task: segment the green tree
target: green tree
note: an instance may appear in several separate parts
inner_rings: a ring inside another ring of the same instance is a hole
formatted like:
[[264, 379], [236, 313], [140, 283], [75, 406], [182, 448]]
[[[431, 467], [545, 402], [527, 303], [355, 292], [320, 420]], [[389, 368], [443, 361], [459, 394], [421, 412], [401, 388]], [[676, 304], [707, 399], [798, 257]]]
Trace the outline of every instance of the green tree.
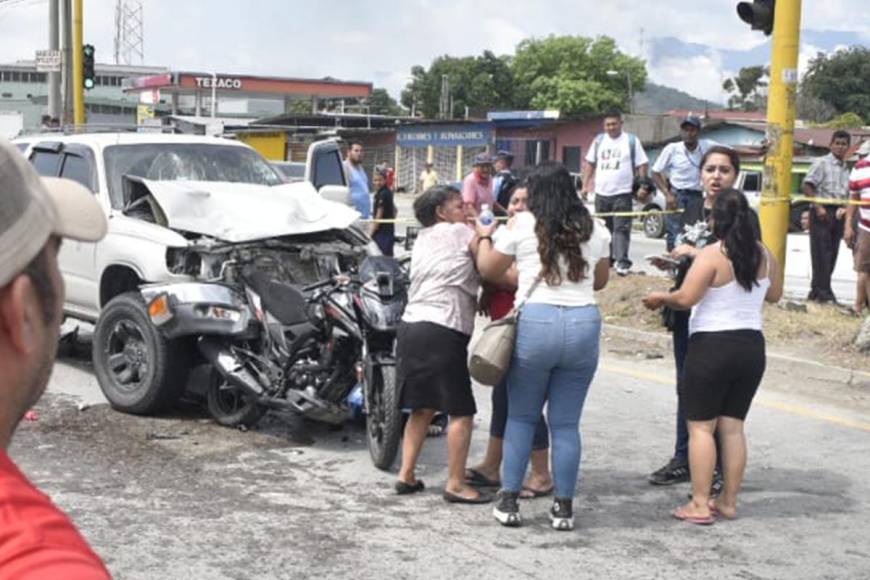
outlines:
[[862, 46], [852, 46], [845, 50], [838, 51], [831, 54], [818, 53], [809, 63], [801, 83], [801, 92], [818, 99], [831, 105], [837, 114], [854, 112], [864, 120], [870, 120], [870, 48]]
[[741, 68], [737, 76], [724, 80], [723, 88], [730, 96], [728, 102], [728, 109], [740, 109], [746, 111], [756, 111], [762, 109], [766, 106], [766, 100], [761, 91], [768, 86], [769, 68], [764, 66], [758, 65]]
[[828, 128], [839, 129], [844, 129], [862, 127], [864, 122], [860, 116], [852, 112], [846, 112], [832, 119], [823, 126]]
[[394, 100], [384, 88], [374, 88], [370, 96], [363, 103], [369, 107], [370, 114], [396, 116], [402, 114], [402, 110], [395, 99]]
[[[401, 102], [406, 108], [421, 112], [427, 118], [438, 118], [443, 108], [446, 118], [463, 118], [468, 107], [469, 116], [482, 117], [490, 110], [505, 108], [512, 104], [514, 83], [507, 57], [499, 57], [486, 50], [480, 57], [453, 57], [445, 55], [434, 59], [428, 70], [421, 66], [414, 66], [411, 71], [411, 79], [402, 93]], [[446, 77], [448, 92], [443, 93], [442, 88]], [[448, 97], [442, 108], [442, 93]]]
[[528, 39], [521, 42], [510, 65], [516, 84], [514, 104], [519, 108], [546, 109], [558, 109], [565, 117], [576, 117], [616, 107], [629, 109], [629, 77], [633, 93], [644, 90], [647, 78], [645, 65], [642, 60], [622, 53], [612, 38], [602, 36], [594, 39], [580, 36], [551, 36], [541, 39]]

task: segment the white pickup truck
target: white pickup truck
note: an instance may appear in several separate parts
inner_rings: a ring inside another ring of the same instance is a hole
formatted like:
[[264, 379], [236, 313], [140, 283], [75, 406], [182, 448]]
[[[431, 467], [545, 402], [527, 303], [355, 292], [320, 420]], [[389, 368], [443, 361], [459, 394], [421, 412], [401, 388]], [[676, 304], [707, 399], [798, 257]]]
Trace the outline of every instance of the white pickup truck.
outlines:
[[258, 152], [239, 142], [211, 137], [133, 133], [30, 136], [18, 144], [41, 175], [74, 179], [92, 191], [104, 209], [109, 222], [108, 235], [98, 243], [70, 242], [63, 245], [58, 259], [66, 287], [64, 315], [95, 323], [93, 347], [95, 374], [106, 397], [115, 408], [130, 413], [153, 413], [173, 403], [184, 391], [188, 374], [198, 355], [192, 345], [164, 338], [152, 325], [139, 288], [152, 283], [182, 282], [197, 279], [221, 280], [220, 266], [230, 260], [278, 264], [288, 282], [305, 284], [331, 274], [343, 246], [366, 246], [368, 238], [351, 225], [358, 216], [345, 207], [305, 201], [317, 197], [349, 204], [350, 196], [336, 140], [316, 142], [309, 147], [305, 180], [288, 184]]

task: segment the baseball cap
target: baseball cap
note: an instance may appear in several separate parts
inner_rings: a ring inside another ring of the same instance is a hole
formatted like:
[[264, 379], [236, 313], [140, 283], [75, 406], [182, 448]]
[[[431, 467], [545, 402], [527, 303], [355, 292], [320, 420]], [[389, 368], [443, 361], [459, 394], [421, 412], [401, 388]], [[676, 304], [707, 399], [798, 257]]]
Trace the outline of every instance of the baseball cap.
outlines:
[[695, 127], [701, 130], [702, 124], [700, 118], [694, 115], [688, 115], [682, 122], [680, 126], [681, 128], [685, 125], [690, 125]]
[[24, 269], [40, 252], [51, 235], [83, 241], [97, 242], [105, 235], [107, 228], [106, 217], [91, 191], [73, 180], [56, 178], [41, 178], [19, 150], [4, 140], [0, 138], [0, 287], [4, 286]]
[[865, 156], [870, 155], [870, 140], [865, 140], [860, 146], [857, 150], [857, 154], [860, 156]]
[[488, 154], [484, 153], [480, 153], [475, 156], [473, 166], [486, 165], [492, 165], [492, 158]]
[[503, 150], [499, 150], [496, 155], [496, 159], [501, 159], [509, 161], [513, 160], [514, 156], [510, 151]]

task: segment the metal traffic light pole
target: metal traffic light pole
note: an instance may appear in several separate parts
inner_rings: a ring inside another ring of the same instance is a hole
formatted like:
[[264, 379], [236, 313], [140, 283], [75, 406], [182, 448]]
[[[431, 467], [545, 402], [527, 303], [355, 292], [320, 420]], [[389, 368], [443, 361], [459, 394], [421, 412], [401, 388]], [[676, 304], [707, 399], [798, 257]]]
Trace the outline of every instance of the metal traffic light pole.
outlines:
[[772, 50], [767, 116], [767, 150], [765, 160], [760, 215], [763, 241], [781, 265], [780, 276], [784, 276], [786, 255], [786, 243], [790, 217], [790, 198], [792, 182], [792, 164], [797, 91], [801, 0], [776, 0], [773, 27]]
[[72, 55], [72, 78], [71, 89], [73, 96], [73, 122], [78, 131], [85, 123], [85, 117], [83, 73], [83, 0], [73, 0], [73, 24], [72, 45], [71, 49]]

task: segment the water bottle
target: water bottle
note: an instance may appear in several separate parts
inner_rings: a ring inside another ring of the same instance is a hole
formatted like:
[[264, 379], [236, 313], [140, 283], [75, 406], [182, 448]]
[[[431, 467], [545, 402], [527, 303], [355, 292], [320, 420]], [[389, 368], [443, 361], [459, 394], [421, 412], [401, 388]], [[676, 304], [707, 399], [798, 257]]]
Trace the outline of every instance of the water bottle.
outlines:
[[495, 217], [489, 205], [490, 204], [482, 204], [480, 213], [478, 217], [478, 221], [485, 226], [491, 225], [494, 221]]

